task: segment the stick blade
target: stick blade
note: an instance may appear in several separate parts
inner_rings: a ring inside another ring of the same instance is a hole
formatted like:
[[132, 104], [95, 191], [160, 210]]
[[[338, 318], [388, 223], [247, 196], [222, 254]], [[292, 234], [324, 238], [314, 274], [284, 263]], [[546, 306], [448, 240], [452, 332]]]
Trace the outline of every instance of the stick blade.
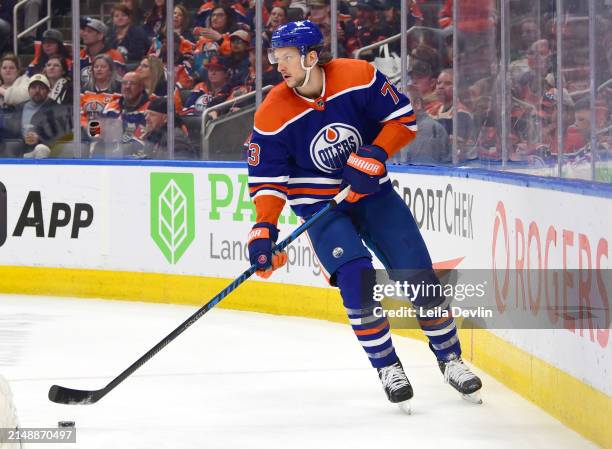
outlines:
[[96, 390], [92, 391], [72, 389], [56, 385], [54, 385], [49, 389], [48, 397], [50, 401], [61, 404], [80, 405], [88, 405], [97, 402], [103, 395], [103, 390]]

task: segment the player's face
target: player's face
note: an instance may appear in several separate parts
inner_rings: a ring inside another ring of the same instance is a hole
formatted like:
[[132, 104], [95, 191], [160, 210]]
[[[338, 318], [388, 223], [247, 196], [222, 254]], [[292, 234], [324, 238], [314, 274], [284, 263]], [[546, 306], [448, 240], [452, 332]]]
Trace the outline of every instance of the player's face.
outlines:
[[293, 88], [300, 86], [303, 82], [306, 74], [304, 70], [302, 69], [300, 60], [301, 56], [299, 50], [294, 47], [286, 47], [273, 50], [275, 57], [278, 62], [277, 70], [282, 76], [288, 87]]

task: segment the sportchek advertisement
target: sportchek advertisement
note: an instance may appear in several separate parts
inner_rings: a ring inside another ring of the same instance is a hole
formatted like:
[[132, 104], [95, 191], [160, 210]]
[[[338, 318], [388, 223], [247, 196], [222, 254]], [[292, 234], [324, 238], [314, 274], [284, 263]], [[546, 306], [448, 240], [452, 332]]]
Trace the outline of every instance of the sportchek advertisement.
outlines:
[[[16, 165], [0, 167], [0, 264], [185, 274], [232, 279], [248, 267], [246, 237], [255, 219], [255, 210], [249, 199], [247, 169], [218, 166], [195, 167], [71, 165]], [[611, 286], [595, 272], [612, 268], [610, 260], [612, 201], [607, 198], [467, 178], [391, 171], [394, 187], [411, 209], [437, 268], [494, 270], [500, 285], [491, 286], [499, 313], [521, 308], [538, 317], [548, 314], [550, 294], [560, 301], [575, 288], [593, 310], [609, 310]], [[612, 348], [609, 325], [585, 330], [583, 325], [552, 330], [496, 329], [494, 333], [608, 394], [612, 394]], [[328, 285], [306, 236], [302, 236], [288, 248], [288, 264], [266, 281], [320, 287]], [[279, 223], [282, 238], [300, 224], [298, 218], [286, 207]], [[561, 269], [555, 279], [533, 276], [533, 272]]]

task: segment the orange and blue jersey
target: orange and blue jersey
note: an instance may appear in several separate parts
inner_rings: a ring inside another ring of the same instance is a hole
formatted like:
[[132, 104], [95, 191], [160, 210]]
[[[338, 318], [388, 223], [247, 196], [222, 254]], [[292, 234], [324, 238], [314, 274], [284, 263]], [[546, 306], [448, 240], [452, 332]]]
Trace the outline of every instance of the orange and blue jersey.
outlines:
[[85, 127], [90, 120], [98, 119], [101, 117], [104, 110], [107, 105], [114, 101], [118, 101], [121, 97], [121, 94], [108, 91], [96, 91], [86, 90], [80, 97], [81, 114], [80, 120], [81, 126]]
[[107, 104], [103, 111], [103, 117], [110, 118], [122, 119], [123, 132], [122, 141], [127, 142], [133, 138], [140, 138], [143, 133], [146, 126], [146, 122], [145, 113], [148, 107], [150, 100], [146, 93], [143, 93], [138, 104], [133, 107], [127, 107], [124, 103], [124, 98], [121, 96]]
[[[343, 169], [350, 154], [363, 145], [373, 144], [381, 147], [391, 156], [414, 138], [417, 129], [416, 118], [408, 98], [402, 94], [379, 72], [366, 61], [338, 59], [323, 66], [324, 74], [323, 91], [318, 99], [306, 99], [283, 83], [272, 89], [256, 113], [254, 126], [247, 152], [250, 194], [257, 208], [258, 220], [275, 223], [286, 200], [298, 216], [306, 217], [316, 212], [339, 191]], [[387, 175], [381, 182], [384, 187], [391, 188]]]

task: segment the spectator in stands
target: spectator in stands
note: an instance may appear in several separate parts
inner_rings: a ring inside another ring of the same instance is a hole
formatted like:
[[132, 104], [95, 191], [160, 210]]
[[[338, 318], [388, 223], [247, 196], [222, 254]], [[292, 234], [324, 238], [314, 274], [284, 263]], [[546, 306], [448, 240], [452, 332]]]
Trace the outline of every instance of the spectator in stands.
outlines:
[[265, 25], [265, 29], [263, 33], [263, 39], [264, 45], [268, 45], [271, 41], [271, 37], [273, 32], [280, 26], [288, 22], [288, 14], [287, 9], [281, 6], [273, 6], [270, 13], [268, 21]]
[[512, 53], [511, 56], [512, 60], [516, 60], [525, 57], [527, 52], [535, 41], [539, 40], [540, 34], [537, 19], [533, 17], [526, 17], [520, 22], [519, 29], [519, 39], [518, 43], [513, 43], [510, 48]]
[[110, 46], [117, 49], [123, 56], [126, 61], [131, 62], [140, 61], [150, 47], [150, 42], [143, 28], [133, 23], [132, 12], [126, 5], [120, 4], [115, 4], [112, 10], [112, 26], [109, 33], [108, 41]]
[[121, 83], [114, 62], [110, 56], [106, 54], [99, 54], [94, 59], [92, 67], [92, 75], [88, 82], [82, 86], [82, 92], [91, 91], [89, 92], [104, 93], [121, 93]]
[[585, 97], [575, 103], [574, 108], [574, 123], [568, 127], [566, 134], [565, 151], [572, 153], [584, 148], [590, 141], [591, 129], [591, 122], [590, 118], [591, 110], [591, 103], [589, 97]]
[[513, 90], [517, 95], [519, 99], [526, 101], [535, 106], [539, 104], [544, 93], [555, 86], [555, 78], [551, 71], [551, 54], [549, 44], [547, 40], [543, 39], [537, 41], [532, 44], [527, 53], [528, 70], [522, 74], [518, 80], [517, 85], [513, 86]]
[[[234, 26], [245, 29], [254, 29], [254, 24], [249, 13], [255, 12], [253, 7], [249, 12], [249, 2], [244, 3], [238, 0], [221, 0], [219, 1], [204, 1], [196, 14], [194, 34], [199, 34], [199, 28], [214, 28], [212, 16], [217, 8], [224, 8], [225, 12], [224, 19], [230, 21], [232, 26], [229, 31], [234, 30]], [[263, 18], [265, 23], [268, 19], [267, 14], [267, 10], [264, 6], [264, 11]]]
[[[400, 13], [401, 5], [399, 0], [388, 0], [383, 3], [382, 24], [383, 33], [385, 37], [389, 37], [399, 33], [401, 30], [400, 26], [401, 20], [401, 15]], [[407, 23], [407, 30], [414, 26], [422, 25], [424, 18], [423, 14], [417, 2], [413, 0], [408, 0], [408, 9], [409, 11]], [[396, 51], [399, 49], [393, 49]]]
[[[552, 88], [545, 92], [541, 100], [540, 112], [542, 120], [542, 124], [543, 136], [542, 140], [544, 144], [548, 146], [552, 155], [558, 154], [559, 143], [557, 137], [557, 101], [558, 89]], [[575, 127], [569, 132], [569, 128], [575, 121], [574, 109], [575, 105], [568, 91], [564, 89], [562, 95], [563, 113], [562, 120], [563, 132], [564, 136], [563, 149], [563, 153], [573, 153], [585, 143]]]
[[412, 85], [414, 85], [418, 91], [419, 95], [423, 102], [423, 106], [426, 112], [431, 115], [435, 111], [439, 110], [441, 103], [436, 93], [437, 80], [433, 75], [431, 67], [427, 62], [417, 61], [413, 63], [408, 72]]
[[237, 30], [231, 34], [230, 38], [231, 48], [231, 53], [227, 60], [226, 64], [230, 71], [230, 83], [234, 86], [241, 84], [248, 76], [249, 70], [249, 60], [248, 55], [251, 37], [247, 31], [243, 30]]
[[158, 57], [151, 55], [144, 57], [135, 71], [144, 84], [145, 90], [149, 96], [153, 95], [160, 96], [166, 95], [167, 91], [167, 85], [163, 62]]
[[[182, 46], [182, 43], [187, 41], [181, 38], [179, 34], [175, 32], [174, 35], [174, 81], [176, 89], [191, 89], [195, 83], [195, 72], [193, 68], [193, 62], [194, 56], [191, 52], [191, 47], [188, 49]], [[159, 57], [167, 68], [167, 42], [165, 34], [162, 34], [161, 39], [161, 46], [159, 50]]]
[[206, 64], [207, 73], [207, 77], [206, 81], [198, 83], [194, 88], [185, 102], [183, 113], [185, 115], [201, 115], [203, 111], [207, 108], [223, 102], [227, 99], [230, 93], [229, 74], [229, 69], [227, 68], [223, 59], [219, 57], [214, 57], [211, 61]]
[[6, 119], [3, 127], [5, 136], [11, 139], [22, 139], [24, 143], [22, 153], [16, 156], [22, 156], [27, 151], [34, 151], [35, 155], [30, 152], [29, 157], [47, 157], [55, 146], [72, 139], [72, 125], [71, 108], [63, 106], [49, 98], [50, 85], [45, 75], [37, 74], [29, 79], [28, 91], [30, 100], [19, 105], [11, 114], [10, 118]]
[[421, 61], [427, 63], [431, 68], [433, 78], [437, 77], [441, 69], [442, 62], [439, 53], [435, 49], [425, 43], [421, 43], [410, 51], [410, 55], [413, 61], [413, 63], [417, 61]]
[[118, 2], [126, 6], [127, 6], [131, 13], [132, 22], [136, 24], [143, 23], [144, 20], [143, 13], [137, 0], [121, 0]]
[[100, 54], [94, 58], [92, 72], [92, 76], [87, 84], [83, 85], [80, 102], [81, 106], [81, 125], [86, 131], [88, 122], [92, 120], [99, 120], [106, 105], [115, 100], [120, 99], [121, 85], [113, 61], [107, 54]]
[[[137, 158], [156, 159], [165, 159], [169, 157], [168, 150], [167, 101], [166, 97], [162, 97], [151, 100], [145, 113], [145, 126], [142, 136], [137, 140], [132, 141], [132, 155]], [[174, 142], [174, 159], [195, 159], [196, 154], [189, 140], [186, 132], [179, 117], [175, 117]]]
[[129, 72], [123, 77], [121, 91], [121, 97], [109, 103], [105, 108], [103, 112], [104, 122], [102, 127], [107, 127], [112, 120], [121, 122], [121, 127], [117, 127], [120, 131], [121, 135], [110, 136], [109, 141], [104, 142], [107, 144], [119, 143], [119, 148], [124, 155], [126, 150], [122, 146], [128, 143], [133, 138], [140, 138], [146, 125], [145, 118], [145, 112], [148, 108], [149, 98], [142, 80], [136, 72]]
[[198, 39], [196, 46], [196, 52], [202, 52], [205, 47], [210, 44], [216, 44], [219, 54], [226, 56], [231, 54], [230, 35], [235, 29], [235, 21], [232, 8], [219, 6], [214, 8], [211, 13], [209, 23], [204, 26], [199, 26], [194, 29], [194, 34]]
[[[461, 67], [467, 68], [461, 72], [461, 82], [468, 84], [484, 77], [491, 72], [490, 64], [496, 57], [496, 26], [499, 15], [496, 0], [459, 0], [460, 19], [456, 25], [455, 37], [458, 41], [458, 57], [461, 62]], [[445, 28], [452, 24], [453, 0], [446, 0], [444, 5], [440, 12], [440, 27]]]
[[60, 56], [51, 56], [48, 60], [43, 71], [43, 73], [48, 79], [50, 86], [49, 98], [55, 101], [59, 104], [71, 106], [73, 98], [73, 91], [72, 82], [65, 59]]
[[[445, 128], [450, 139], [452, 139], [453, 131], [453, 117], [454, 113], [453, 96], [453, 73], [452, 69], [443, 69], [437, 79], [436, 95], [441, 103], [438, 109], [431, 112], [431, 117], [439, 122]], [[458, 102], [457, 109], [457, 141], [460, 160], [473, 159], [476, 155], [472, 153], [473, 137], [473, 119], [471, 114], [464, 106], [461, 102]]]
[[143, 26], [146, 33], [149, 38], [152, 38], [158, 34], [161, 30], [164, 24], [165, 24], [166, 10], [165, 0], [154, 0], [153, 4], [149, 10], [145, 12]]
[[42, 73], [46, 63], [51, 56], [59, 55], [65, 60], [70, 73], [72, 69], [72, 60], [69, 49], [64, 43], [64, 39], [62, 34], [59, 30], [53, 29], [47, 29], [42, 36], [42, 40], [40, 44], [35, 45], [35, 54], [33, 59], [30, 63], [27, 70], [28, 77], [38, 73]]
[[120, 76], [125, 72], [125, 59], [119, 51], [105, 44], [105, 36], [107, 32], [107, 28], [105, 24], [99, 20], [86, 17], [81, 20], [81, 39], [85, 48], [81, 49], [80, 55], [81, 73], [81, 83], [86, 85], [91, 75], [91, 66], [95, 57], [100, 54], [106, 54], [110, 56], [114, 62], [116, 70]]
[[324, 25], [329, 25], [331, 20], [330, 14], [331, 12], [330, 6], [328, 0], [306, 0], [306, 4], [309, 10], [308, 19], [320, 27]]
[[173, 26], [175, 31], [179, 33], [181, 37], [187, 40], [193, 44], [197, 41], [192, 32], [189, 19], [189, 14], [187, 9], [183, 4], [179, 4], [174, 7], [173, 16]]
[[270, 16], [266, 25], [266, 31], [271, 34], [273, 32], [279, 27], [287, 22], [287, 12], [286, 8], [278, 6], [274, 6], [270, 12]]
[[445, 128], [440, 123], [433, 119], [425, 112], [422, 99], [416, 86], [408, 85], [407, 90], [408, 96], [416, 115], [418, 130], [417, 137], [397, 154], [393, 157], [392, 162], [401, 163], [426, 164], [441, 164], [451, 162], [451, 146], [448, 134]]
[[[195, 45], [175, 31], [175, 47], [179, 48], [177, 54], [183, 57], [191, 57], [195, 51]], [[166, 33], [165, 26], [163, 26], [161, 31], [153, 39], [151, 45], [147, 54], [156, 56], [160, 58], [162, 57], [162, 46], [165, 45]], [[165, 49], [163, 49], [164, 53]]]
[[357, 13], [355, 19], [350, 26], [346, 26], [346, 38], [344, 47], [349, 55], [353, 54], [355, 50], [359, 49], [384, 39], [385, 33], [384, 25], [381, 20], [380, 15], [384, 8], [384, 6], [381, 0], [357, 0]]
[[0, 54], [2, 54], [9, 49], [12, 41], [11, 37], [12, 35], [13, 11], [14, 6], [16, 2], [15, 0], [2, 0], [0, 3]]
[[18, 57], [13, 54], [5, 54], [0, 60], [0, 113], [5, 112], [12, 109], [16, 106], [29, 100], [28, 86], [29, 82], [28, 75], [20, 73], [20, 62]]

